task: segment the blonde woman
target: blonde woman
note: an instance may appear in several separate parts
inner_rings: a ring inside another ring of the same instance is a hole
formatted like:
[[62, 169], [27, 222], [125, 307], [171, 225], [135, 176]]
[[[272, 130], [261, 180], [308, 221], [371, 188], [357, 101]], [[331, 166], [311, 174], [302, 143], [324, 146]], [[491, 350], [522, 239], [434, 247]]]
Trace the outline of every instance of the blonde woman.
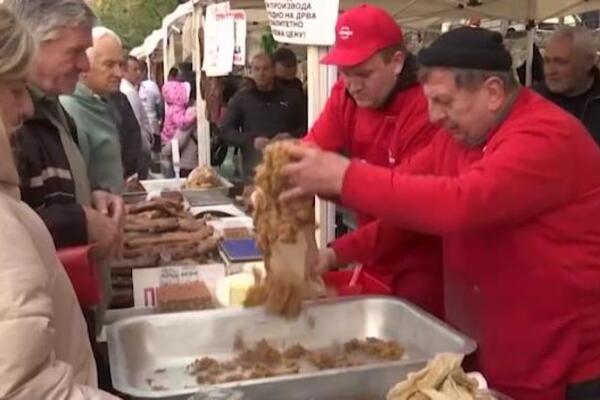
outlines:
[[19, 200], [18, 176], [11, 152], [11, 137], [16, 128], [32, 113], [33, 107], [25, 83], [30, 61], [34, 51], [34, 42], [29, 34], [7, 9], [0, 5], [0, 139], [0, 398], [19, 400], [115, 399], [114, 397], [97, 389], [96, 369], [87, 335], [86, 328], [76, 297], [66, 274], [58, 261], [51, 237], [36, 213]]

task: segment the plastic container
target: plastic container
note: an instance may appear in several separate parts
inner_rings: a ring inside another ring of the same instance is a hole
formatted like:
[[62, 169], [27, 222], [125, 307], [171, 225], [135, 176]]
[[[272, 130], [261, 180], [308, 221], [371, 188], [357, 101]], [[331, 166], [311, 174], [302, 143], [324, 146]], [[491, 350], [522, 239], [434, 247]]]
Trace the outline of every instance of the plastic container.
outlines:
[[390, 287], [363, 270], [359, 274], [357, 281], [355, 285], [350, 286], [350, 282], [352, 278], [354, 270], [349, 268], [348, 270], [326, 272], [323, 277], [325, 284], [329, 289], [333, 289], [338, 297], [365, 295], [392, 295], [392, 291]]

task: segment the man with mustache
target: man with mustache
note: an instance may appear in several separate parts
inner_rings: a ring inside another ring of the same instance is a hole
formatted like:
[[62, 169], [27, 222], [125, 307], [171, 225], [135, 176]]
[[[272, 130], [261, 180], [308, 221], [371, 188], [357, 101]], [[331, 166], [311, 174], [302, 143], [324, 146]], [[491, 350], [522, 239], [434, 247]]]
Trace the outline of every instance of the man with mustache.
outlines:
[[[469, 367], [481, 371], [492, 387], [518, 400], [584, 400], [600, 398], [600, 258], [600, 151], [581, 123], [574, 117], [530, 90], [519, 86], [514, 75], [510, 53], [505, 48], [500, 34], [483, 29], [467, 27], [449, 31], [419, 53], [420, 77], [429, 105], [429, 117], [443, 126], [445, 132], [437, 135], [426, 149], [410, 160], [391, 170], [315, 149], [299, 147], [292, 151], [297, 160], [283, 171], [292, 186], [281, 200], [317, 195], [339, 200], [346, 205], [399, 227], [442, 236], [444, 261], [443, 274], [446, 321], [478, 342], [478, 348]], [[370, 229], [378, 230], [376, 221]]]

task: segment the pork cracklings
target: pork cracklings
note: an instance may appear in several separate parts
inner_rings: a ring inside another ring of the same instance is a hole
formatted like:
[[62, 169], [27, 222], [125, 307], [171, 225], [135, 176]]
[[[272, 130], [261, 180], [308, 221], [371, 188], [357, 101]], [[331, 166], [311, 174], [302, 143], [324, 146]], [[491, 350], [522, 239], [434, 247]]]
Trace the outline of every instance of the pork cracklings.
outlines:
[[256, 191], [254, 197], [254, 222], [257, 233], [258, 244], [264, 255], [265, 268], [267, 272], [265, 279], [258, 282], [249, 292], [245, 301], [245, 306], [264, 305], [269, 312], [295, 318], [300, 314], [302, 300], [324, 294], [324, 285], [320, 279], [310, 275], [310, 265], [316, 261], [317, 251], [315, 236], [314, 206], [312, 199], [286, 204], [279, 202], [279, 196], [285, 186], [280, 173], [282, 168], [291, 161], [289, 147], [300, 142], [294, 141], [281, 141], [270, 144], [265, 150], [262, 164], [258, 166], [255, 179]]

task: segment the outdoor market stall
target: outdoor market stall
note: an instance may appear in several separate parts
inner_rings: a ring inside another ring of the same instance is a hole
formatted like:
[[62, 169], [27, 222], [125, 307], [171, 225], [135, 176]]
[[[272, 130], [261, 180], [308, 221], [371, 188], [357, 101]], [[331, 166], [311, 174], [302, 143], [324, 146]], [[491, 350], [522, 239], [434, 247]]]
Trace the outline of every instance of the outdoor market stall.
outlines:
[[183, 51], [181, 47], [182, 45], [182, 36], [183, 30], [186, 20], [192, 17], [193, 11], [193, 6], [191, 2], [187, 2], [179, 5], [174, 11], [163, 19], [162, 28], [163, 38], [162, 42], [163, 46], [164, 74], [164, 79], [166, 82], [169, 70], [179, 62], [183, 62], [182, 57]]
[[159, 83], [162, 82], [163, 76], [163, 68], [162, 64], [163, 58], [162, 40], [164, 35], [162, 29], [157, 29], [152, 32], [144, 41], [141, 45], [131, 50], [130, 54], [135, 57], [146, 62], [149, 78]]
[[[158, 315], [117, 322], [110, 328], [112, 374], [117, 388], [136, 398], [159, 397], [162, 391], [167, 398], [186, 399], [197, 390], [198, 385], [221, 384], [225, 388], [243, 389], [247, 399], [264, 399], [270, 393], [286, 393], [286, 398], [303, 399], [311, 395], [323, 399], [381, 398], [405, 374], [423, 367], [426, 360], [446, 350], [465, 355], [475, 350], [472, 341], [403, 301], [378, 298], [330, 300], [309, 305], [302, 319], [288, 321], [267, 315], [262, 311], [221, 310], [183, 314]], [[176, 58], [173, 35], [168, 34], [176, 20], [199, 35], [206, 32], [207, 19], [231, 18], [235, 10], [244, 9], [246, 21], [270, 21], [275, 38], [283, 42], [307, 46], [307, 63], [309, 124], [315, 121], [325, 104], [338, 75], [336, 68], [318, 63], [334, 40], [333, 28], [338, 11], [356, 5], [358, 1], [323, 2], [306, 0], [290, 1], [232, 1], [222, 9], [214, 1], [197, 1], [184, 4], [186, 8], [163, 24], [163, 46], [166, 71]], [[501, 18], [526, 22], [532, 47], [535, 22], [548, 18], [600, 8], [600, 1], [528, 1], [525, 8], [523, 1], [407, 1], [372, 1], [388, 9], [403, 26], [424, 27], [447, 20], [472, 17]], [[348, 364], [323, 363], [330, 366], [322, 368], [314, 360], [320, 349], [336, 343], [346, 350], [357, 345], [356, 338], [365, 335], [388, 338], [394, 331], [393, 342], [402, 346], [402, 357], [391, 359], [390, 365], [360, 368], [350, 360]], [[317, 200], [316, 212], [318, 244], [323, 247], [334, 238], [334, 206]], [[209, 133], [204, 100], [198, 98], [199, 165], [210, 165]], [[248, 376], [243, 354], [254, 356], [261, 351], [276, 359], [277, 370], [257, 371], [255, 364]], [[201, 70], [219, 69], [218, 56], [208, 65], [198, 40], [192, 40], [191, 54], [199, 86]], [[310, 366], [300, 365], [285, 354], [291, 349], [304, 351]], [[299, 4], [299, 12], [290, 15], [280, 11], [288, 7], [282, 4]], [[245, 341], [258, 344], [256, 348], [246, 346]], [[320, 372], [330, 367], [337, 368], [331, 373]], [[184, 274], [180, 269], [175, 279], [182, 279]], [[273, 352], [274, 346], [284, 350]], [[225, 262], [227, 268], [232, 269], [231, 263]], [[230, 72], [231, 65], [227, 65], [226, 73]], [[344, 331], [334, 328], [344, 326]]]
[[[530, 47], [533, 43], [533, 29], [535, 22], [554, 17], [596, 9], [600, 7], [600, 1], [596, 0], [589, 1], [529, 0], [525, 2], [520, 0], [434, 1], [413, 0], [395, 1], [376, 0], [372, 3], [387, 9], [402, 26], [417, 28], [435, 25], [448, 20], [472, 17], [501, 19], [526, 22], [529, 27]], [[181, 36], [181, 29], [172, 27], [187, 25], [198, 35], [202, 35], [208, 7], [225, 2], [196, 0], [182, 4], [171, 14], [164, 19], [162, 29], [154, 32], [149, 36], [141, 47], [133, 50], [132, 54], [143, 56], [152, 53], [158, 44], [162, 42], [165, 75], [170, 66], [175, 63], [175, 45], [178, 35]], [[283, 40], [290, 43], [306, 44], [308, 57], [307, 66], [308, 73], [309, 123], [313, 122], [319, 114], [328, 97], [330, 89], [337, 79], [337, 72], [335, 67], [321, 65], [319, 61], [327, 50], [327, 45], [314, 45], [304, 40]], [[234, 0], [229, 2], [229, 10], [244, 10], [248, 30], [255, 25], [263, 25], [270, 20], [263, 0]], [[210, 164], [210, 141], [208, 125], [205, 116], [205, 104], [202, 98], [198, 100], [199, 165]], [[334, 238], [334, 209], [329, 205], [321, 203], [318, 209], [318, 221], [322, 228], [319, 234], [319, 244], [324, 245]], [[198, 87], [204, 56], [197, 41], [192, 41], [192, 47], [181, 52], [191, 52]], [[319, 32], [331, 42], [332, 20], [325, 26], [319, 26]], [[340, 11], [359, 4], [357, 0], [341, 0], [339, 7]], [[531, 64], [531, 56], [527, 61]]]

